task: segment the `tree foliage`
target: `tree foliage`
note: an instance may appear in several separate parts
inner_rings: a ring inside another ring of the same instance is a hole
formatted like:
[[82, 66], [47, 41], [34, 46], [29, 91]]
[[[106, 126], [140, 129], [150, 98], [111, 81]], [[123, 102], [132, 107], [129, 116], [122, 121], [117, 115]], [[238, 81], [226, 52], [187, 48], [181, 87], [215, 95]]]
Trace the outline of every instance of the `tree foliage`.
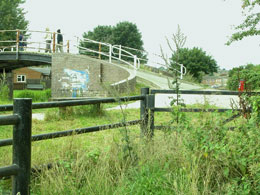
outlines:
[[238, 90], [240, 80], [244, 80], [245, 84], [245, 88], [250, 91], [252, 90], [259, 89], [260, 87], [260, 65], [257, 65], [249, 64], [245, 66], [236, 67], [229, 71], [229, 76], [228, 80], [227, 85], [230, 90]]
[[[19, 6], [24, 3], [25, 3], [25, 0], [1, 0], [0, 3], [0, 30], [11, 30], [18, 29], [27, 30], [28, 24], [29, 23], [25, 18], [25, 14], [24, 9]], [[16, 40], [16, 33], [12, 32], [4, 32], [6, 33], [1, 33], [0, 40]]]
[[[83, 35], [83, 39], [88, 39], [106, 43], [112, 44], [112, 27], [110, 26], [98, 26], [92, 31], [84, 32]], [[99, 49], [99, 45], [91, 42], [85, 41], [81, 41], [80, 44], [81, 47], [90, 49], [96, 51], [100, 50]], [[92, 56], [97, 56], [98, 54], [91, 52], [87, 52], [84, 50], [79, 49], [81, 54], [86, 54]], [[101, 46], [101, 51], [107, 53], [109, 50], [109, 48], [104, 46], [102, 48]]]
[[[137, 27], [137, 25], [130, 22], [124, 21], [126, 22], [121, 22], [117, 24], [114, 26], [98, 26], [92, 31], [88, 31], [87, 33], [83, 33], [83, 38], [108, 43], [114, 45], [120, 45], [132, 48], [139, 50], [144, 50], [143, 45], [142, 36]], [[98, 50], [98, 45], [92, 43], [82, 42], [81, 41], [80, 46], [86, 48], [90, 48], [96, 51]], [[127, 50], [131, 53], [138, 56], [140, 58], [146, 58], [146, 55], [142, 52], [141, 51], [129, 50], [127, 48], [123, 48], [123, 49]], [[108, 51], [108, 47], [102, 47], [102, 52], [106, 52]], [[95, 54], [87, 53], [89, 54], [97, 56], [99, 54]]]
[[260, 13], [256, 10], [258, 9], [259, 11], [260, 5], [260, 0], [242, 0], [242, 4], [243, 12], [245, 15], [246, 16], [245, 19], [242, 24], [239, 25], [235, 27], [236, 32], [231, 36], [227, 43], [227, 45], [230, 45], [232, 42], [241, 40], [246, 37], [260, 35], [260, 30], [259, 26], [260, 18]]
[[171, 64], [174, 68], [176, 66], [174, 62], [178, 61], [178, 63], [182, 64], [186, 67], [188, 72], [195, 78], [200, 82], [202, 78], [202, 74], [212, 74], [215, 72], [217, 72], [218, 68], [216, 61], [204, 51], [200, 48], [195, 47], [191, 49], [187, 48], [181, 48], [177, 51], [179, 52], [174, 52], [171, 59]]
[[143, 45], [142, 36], [137, 27], [137, 25], [129, 22], [119, 22], [113, 29], [113, 34], [112, 39], [114, 44], [122, 45], [141, 50], [143, 50]]

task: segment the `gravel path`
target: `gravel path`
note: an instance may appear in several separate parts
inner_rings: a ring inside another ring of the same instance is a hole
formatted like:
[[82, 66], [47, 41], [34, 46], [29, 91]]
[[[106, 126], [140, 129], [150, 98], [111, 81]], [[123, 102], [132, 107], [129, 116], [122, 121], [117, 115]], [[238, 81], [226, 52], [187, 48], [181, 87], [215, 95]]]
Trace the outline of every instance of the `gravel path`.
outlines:
[[44, 113], [33, 113], [32, 115], [32, 119], [40, 120], [44, 120]]
[[[149, 81], [160, 87], [162, 89], [169, 89], [168, 82], [168, 80], [166, 76], [159, 75], [155, 73], [150, 73], [140, 70], [137, 71], [137, 76]], [[181, 89], [184, 90], [195, 90], [202, 89], [202, 87], [198, 85], [192, 84], [190, 84], [182, 82], [180, 86]], [[173, 81], [171, 80], [170, 80], [171, 82]]]
[[[184, 99], [184, 103], [187, 105], [197, 104], [197, 103], [201, 104], [208, 103], [211, 105], [214, 105], [221, 108], [231, 108], [231, 99], [233, 99], [238, 106], [238, 97], [236, 96], [222, 95], [187, 95], [185, 94], [180, 96], [182, 97], [180, 98]], [[162, 94], [157, 94], [155, 97], [155, 107], [170, 107], [170, 102], [172, 101], [172, 97], [175, 97], [176, 99], [176, 95]], [[140, 101], [136, 101], [136, 102], [131, 103], [123, 106], [123, 108], [140, 108]], [[114, 107], [107, 110], [120, 109], [120, 106], [118, 106]]]

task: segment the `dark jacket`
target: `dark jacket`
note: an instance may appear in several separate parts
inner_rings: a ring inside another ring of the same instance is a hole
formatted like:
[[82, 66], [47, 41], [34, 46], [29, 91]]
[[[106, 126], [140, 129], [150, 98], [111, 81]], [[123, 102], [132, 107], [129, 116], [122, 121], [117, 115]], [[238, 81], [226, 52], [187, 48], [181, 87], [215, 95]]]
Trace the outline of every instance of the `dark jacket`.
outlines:
[[23, 42], [24, 37], [21, 33], [19, 36], [19, 46], [24, 46], [22, 40]]
[[57, 42], [59, 45], [62, 41], [63, 43], [63, 38], [62, 34], [58, 34], [57, 37]]

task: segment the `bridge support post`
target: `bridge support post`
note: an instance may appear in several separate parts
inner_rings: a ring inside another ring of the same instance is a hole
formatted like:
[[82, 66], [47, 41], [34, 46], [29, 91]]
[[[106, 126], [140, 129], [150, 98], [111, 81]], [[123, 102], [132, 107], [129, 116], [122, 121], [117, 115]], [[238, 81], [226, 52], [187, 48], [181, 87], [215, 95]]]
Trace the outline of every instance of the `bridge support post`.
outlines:
[[13, 99], [13, 73], [11, 72], [7, 73], [6, 72], [6, 76], [5, 80], [7, 81], [5, 81], [9, 90], [8, 95], [8, 99], [11, 100]]

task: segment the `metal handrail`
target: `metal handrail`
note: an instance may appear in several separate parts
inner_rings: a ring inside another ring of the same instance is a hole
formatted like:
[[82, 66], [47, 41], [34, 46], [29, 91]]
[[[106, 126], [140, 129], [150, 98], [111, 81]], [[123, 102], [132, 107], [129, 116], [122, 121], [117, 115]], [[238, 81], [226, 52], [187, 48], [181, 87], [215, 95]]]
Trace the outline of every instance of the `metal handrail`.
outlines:
[[78, 42], [84, 43], [85, 42], [89, 42], [105, 46], [109, 47], [109, 49], [108, 53], [103, 53], [100, 48], [99, 51], [95, 51], [95, 50], [83, 47], [79, 45], [73, 45], [75, 46], [82, 50], [88, 51], [91, 52], [109, 57], [109, 63], [112, 63], [112, 59], [114, 59], [122, 62], [128, 65], [133, 67], [135, 70], [139, 68], [140, 66], [140, 62], [138, 58], [129, 52], [125, 51], [127, 50], [121, 50], [127, 53], [132, 56], [133, 56], [134, 62], [134, 64], [132, 64], [126, 61], [121, 59], [120, 57], [118, 58], [112, 55], [113, 54], [113, 48], [119, 49], [115, 47], [117, 46], [107, 43], [97, 41], [85, 38], [81, 39], [77, 37]]
[[[134, 60], [134, 65], [135, 69], [139, 69], [140, 67], [140, 62], [139, 58], [135, 55], [134, 55], [131, 53], [121, 48], [123, 47], [120, 45], [113, 45], [112, 48], [112, 53], [115, 54], [114, 49], [114, 48], [118, 50], [119, 51], [118, 56], [119, 54], [119, 58], [121, 61], [121, 56], [130, 57], [128, 58], [133, 58]], [[122, 52], [124, 52], [129, 55], [126, 55], [122, 54]]]
[[[186, 67], [182, 64], [176, 62], [176, 64], [180, 66], [180, 70], [179, 70], [172, 68], [170, 68], [180, 73], [180, 79], [183, 79], [183, 76], [186, 75], [187, 71]], [[125, 46], [119, 45], [115, 45], [121, 48], [125, 48], [129, 50], [137, 51], [145, 53], [148, 55], [149, 53], [147, 51], [143, 50], [141, 50]], [[151, 61], [149, 62], [155, 63], [162, 66], [165, 66], [165, 64], [158, 63], [158, 62]], [[148, 60], [143, 58], [138, 58], [139, 62], [140, 60], [148, 62]], [[119, 55], [127, 57], [131, 57], [132, 56], [121, 54], [117, 54]], [[156, 56], [161, 57], [160, 55], [152, 53], [152, 55]]]

